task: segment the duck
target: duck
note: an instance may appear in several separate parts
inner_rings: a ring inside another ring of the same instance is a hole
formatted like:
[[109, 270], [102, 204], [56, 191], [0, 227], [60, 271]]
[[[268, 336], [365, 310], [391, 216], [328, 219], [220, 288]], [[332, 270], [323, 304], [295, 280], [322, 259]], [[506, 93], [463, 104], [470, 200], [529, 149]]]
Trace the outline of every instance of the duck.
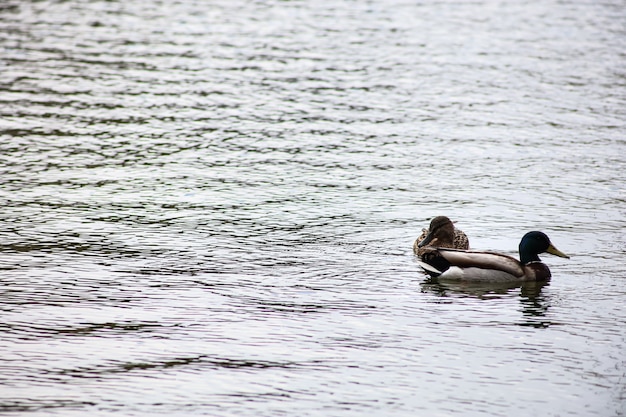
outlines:
[[469, 239], [465, 233], [455, 227], [453, 222], [447, 216], [437, 216], [430, 221], [429, 229], [422, 229], [422, 233], [415, 241], [413, 245], [413, 250], [416, 255], [421, 256], [425, 251], [425, 247], [430, 246], [446, 248], [469, 249]]
[[550, 268], [540, 260], [538, 255], [542, 253], [549, 253], [564, 258], [570, 257], [556, 248], [545, 233], [538, 231], [532, 231], [525, 234], [522, 238], [519, 245], [519, 260], [507, 255], [495, 252], [453, 249], [454, 248], [428, 247], [417, 262], [431, 277], [441, 279], [482, 282], [542, 281], [548, 281], [551, 277]]

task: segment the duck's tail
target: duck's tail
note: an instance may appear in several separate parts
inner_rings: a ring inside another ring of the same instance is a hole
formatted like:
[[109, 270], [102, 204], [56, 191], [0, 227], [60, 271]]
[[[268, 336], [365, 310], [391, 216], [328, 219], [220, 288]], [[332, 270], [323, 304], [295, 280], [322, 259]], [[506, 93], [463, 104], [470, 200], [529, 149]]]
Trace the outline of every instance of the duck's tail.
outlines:
[[442, 274], [444, 272], [439, 270], [433, 266], [427, 263], [420, 260], [415, 261], [432, 277], [436, 277]]

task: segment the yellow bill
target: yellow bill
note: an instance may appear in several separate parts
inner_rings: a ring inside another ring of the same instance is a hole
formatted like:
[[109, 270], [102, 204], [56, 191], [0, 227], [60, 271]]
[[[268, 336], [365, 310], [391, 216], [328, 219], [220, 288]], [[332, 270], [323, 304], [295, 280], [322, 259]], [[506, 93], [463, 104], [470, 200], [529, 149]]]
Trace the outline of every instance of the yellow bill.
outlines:
[[546, 252], [560, 257], [567, 258], [569, 259], [570, 257], [559, 250], [554, 246], [550, 243], [550, 244]]

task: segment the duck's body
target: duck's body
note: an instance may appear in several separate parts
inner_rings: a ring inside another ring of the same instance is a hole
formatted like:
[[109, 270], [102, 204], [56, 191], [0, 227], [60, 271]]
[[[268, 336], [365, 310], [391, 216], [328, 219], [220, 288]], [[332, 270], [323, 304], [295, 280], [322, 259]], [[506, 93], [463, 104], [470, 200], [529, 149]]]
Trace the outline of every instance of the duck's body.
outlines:
[[448, 248], [426, 247], [418, 262], [429, 275], [441, 279], [494, 282], [517, 281], [542, 281], [550, 279], [551, 275], [549, 268], [539, 258], [537, 254], [547, 252], [561, 257], [570, 258], [554, 247], [547, 236], [541, 232], [534, 231], [526, 234], [522, 239], [519, 246], [520, 260], [507, 255], [491, 252], [457, 250]]
[[420, 256], [424, 253], [423, 247], [430, 246], [446, 248], [469, 249], [469, 241], [467, 235], [459, 229], [455, 228], [453, 222], [448, 218], [444, 216], [438, 216], [433, 218], [428, 229], [422, 229], [422, 234], [414, 241], [413, 248], [414, 253]]

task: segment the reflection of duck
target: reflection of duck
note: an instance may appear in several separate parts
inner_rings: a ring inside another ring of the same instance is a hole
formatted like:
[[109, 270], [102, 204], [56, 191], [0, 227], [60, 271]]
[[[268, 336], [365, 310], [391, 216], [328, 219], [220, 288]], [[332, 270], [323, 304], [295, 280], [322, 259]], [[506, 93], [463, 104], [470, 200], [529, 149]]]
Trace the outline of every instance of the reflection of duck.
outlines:
[[520, 289], [519, 296], [523, 299], [536, 299], [540, 294], [543, 287], [549, 285], [549, 281], [502, 281], [496, 282], [474, 281], [450, 281], [434, 279], [428, 279], [419, 284], [424, 292], [429, 292], [442, 297], [446, 297], [452, 295], [473, 297], [481, 299], [491, 299], [511, 295], [512, 290]]
[[[514, 321], [516, 325], [528, 327], [545, 328], [553, 324], [545, 315], [551, 304], [550, 299], [546, 294], [542, 293], [542, 289], [550, 285], [548, 281], [513, 281], [505, 282], [448, 281], [435, 279], [427, 279], [420, 284], [422, 292], [428, 292], [440, 297], [460, 297], [464, 298], [468, 297], [487, 302], [497, 299], [519, 299], [522, 316]], [[520, 289], [519, 294], [516, 293], [515, 289]]]
[[428, 229], [423, 229], [421, 234], [414, 243], [413, 247], [414, 253], [420, 256], [425, 252], [424, 248], [428, 246], [448, 248], [465, 249], [469, 249], [469, 240], [464, 232], [454, 227], [453, 223], [447, 216], [438, 216], [433, 218]]
[[501, 282], [506, 281], [538, 281], [550, 279], [551, 275], [549, 268], [539, 259], [538, 254], [546, 252], [565, 258], [570, 258], [554, 247], [547, 236], [543, 232], [533, 231], [525, 234], [519, 245], [520, 260], [501, 254], [492, 252], [470, 251], [433, 247], [427, 247], [421, 257], [421, 261], [417, 261], [429, 275], [443, 279]]

